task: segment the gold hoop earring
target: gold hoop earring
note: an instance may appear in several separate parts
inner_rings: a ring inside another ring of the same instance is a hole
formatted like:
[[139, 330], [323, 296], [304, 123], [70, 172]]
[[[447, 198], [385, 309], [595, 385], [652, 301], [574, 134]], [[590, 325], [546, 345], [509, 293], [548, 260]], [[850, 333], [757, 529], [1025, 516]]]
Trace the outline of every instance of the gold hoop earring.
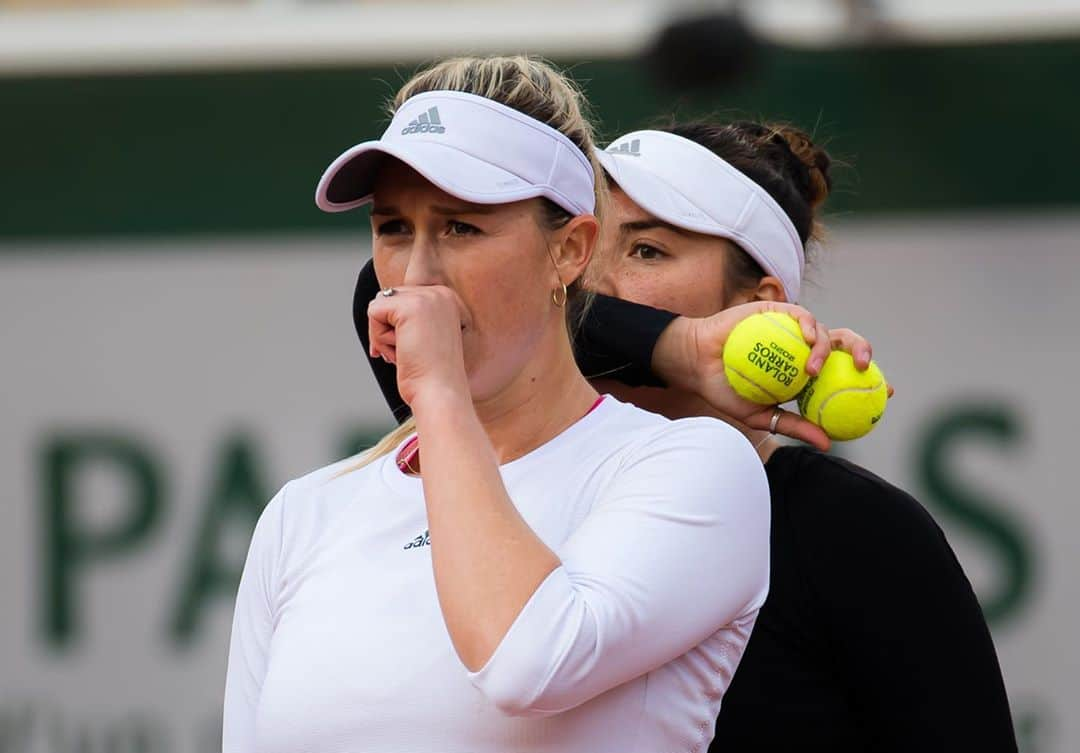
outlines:
[[565, 283], [561, 283], [560, 287], [553, 290], [552, 293], [552, 301], [555, 306], [561, 308], [566, 305], [568, 298], [568, 290]]
[[[568, 300], [568, 292], [566, 284], [561, 281], [558, 265], [549, 246], [548, 255], [551, 260], [557, 276], [560, 281], [560, 287], [552, 291], [552, 301], [555, 306], [561, 308], [565, 306]], [[561, 289], [561, 300], [559, 295]]]

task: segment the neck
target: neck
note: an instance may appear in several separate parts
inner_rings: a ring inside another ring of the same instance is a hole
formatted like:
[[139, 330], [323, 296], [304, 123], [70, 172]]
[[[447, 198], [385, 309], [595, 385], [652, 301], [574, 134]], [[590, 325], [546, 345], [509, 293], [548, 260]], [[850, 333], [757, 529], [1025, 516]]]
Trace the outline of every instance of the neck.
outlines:
[[549, 441], [585, 415], [598, 393], [581, 374], [575, 363], [568, 337], [560, 333], [549, 346], [538, 349], [546, 356], [535, 359], [504, 389], [492, 397], [474, 401], [474, 408], [501, 464], [520, 457]]

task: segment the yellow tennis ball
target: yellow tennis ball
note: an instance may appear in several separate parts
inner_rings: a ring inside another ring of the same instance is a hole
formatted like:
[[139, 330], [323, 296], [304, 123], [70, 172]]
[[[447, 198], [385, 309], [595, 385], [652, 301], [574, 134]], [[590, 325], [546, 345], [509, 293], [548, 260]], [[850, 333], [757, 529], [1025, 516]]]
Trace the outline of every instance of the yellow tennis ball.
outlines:
[[727, 379], [737, 394], [750, 401], [765, 405], [781, 404], [794, 398], [804, 387], [808, 379], [805, 368], [811, 349], [803, 338], [799, 322], [790, 315], [778, 312], [762, 312], [745, 318], [735, 326], [724, 345], [722, 355]]
[[804, 417], [822, 428], [832, 440], [852, 440], [866, 435], [879, 423], [885, 411], [887, 400], [887, 384], [883, 373], [873, 361], [863, 373], [857, 370], [851, 355], [842, 351], [833, 351], [826, 360], [819, 374], [810, 380], [798, 401], [800, 411]]

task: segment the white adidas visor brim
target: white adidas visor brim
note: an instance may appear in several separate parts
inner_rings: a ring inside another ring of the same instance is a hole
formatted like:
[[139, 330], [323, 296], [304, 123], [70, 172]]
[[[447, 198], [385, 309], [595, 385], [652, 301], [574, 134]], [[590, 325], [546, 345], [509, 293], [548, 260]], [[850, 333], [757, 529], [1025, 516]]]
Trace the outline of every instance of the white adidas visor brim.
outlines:
[[798, 301], [804, 265], [804, 248], [797, 231], [785, 212], [766, 191], [707, 148], [688, 139], [667, 132], [643, 130], [621, 136], [598, 155], [600, 163], [613, 181], [633, 202], [652, 215], [679, 228], [731, 240], [759, 263], [766, 272], [780, 281], [790, 302]]
[[325, 171], [316, 188], [316, 204], [326, 212], [346, 211], [370, 203], [379, 169], [388, 156], [402, 161], [443, 191], [465, 201], [481, 204], [498, 204], [539, 197], [548, 198], [574, 215], [591, 214], [595, 208], [594, 173], [587, 157], [562, 133], [520, 112], [483, 97], [459, 92], [437, 91], [413, 96], [401, 106], [380, 139], [359, 144], [343, 152]]

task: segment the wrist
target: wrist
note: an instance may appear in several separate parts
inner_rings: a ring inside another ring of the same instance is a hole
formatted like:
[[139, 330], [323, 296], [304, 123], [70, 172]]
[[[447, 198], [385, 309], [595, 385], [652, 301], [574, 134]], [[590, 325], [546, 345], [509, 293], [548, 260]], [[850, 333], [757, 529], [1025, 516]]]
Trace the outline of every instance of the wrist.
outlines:
[[472, 409], [472, 401], [467, 389], [444, 383], [433, 383], [416, 390], [409, 404], [411, 411], [418, 421], [424, 416], [441, 415], [451, 411], [466, 408]]
[[495, 463], [492, 447], [478, 416], [469, 393], [446, 384], [434, 385], [416, 395], [411, 407], [421, 445], [426, 446], [424, 468], [430, 468], [439, 454], [446, 460], [446, 454], [440, 451], [452, 447], [454, 456], [463, 453], [481, 458], [486, 453], [492, 454], [493, 463]]
[[667, 386], [694, 393], [698, 392], [699, 371], [697, 367], [698, 335], [695, 319], [679, 315], [663, 331], [657, 341], [653, 351], [651, 364], [653, 372], [665, 382]]

